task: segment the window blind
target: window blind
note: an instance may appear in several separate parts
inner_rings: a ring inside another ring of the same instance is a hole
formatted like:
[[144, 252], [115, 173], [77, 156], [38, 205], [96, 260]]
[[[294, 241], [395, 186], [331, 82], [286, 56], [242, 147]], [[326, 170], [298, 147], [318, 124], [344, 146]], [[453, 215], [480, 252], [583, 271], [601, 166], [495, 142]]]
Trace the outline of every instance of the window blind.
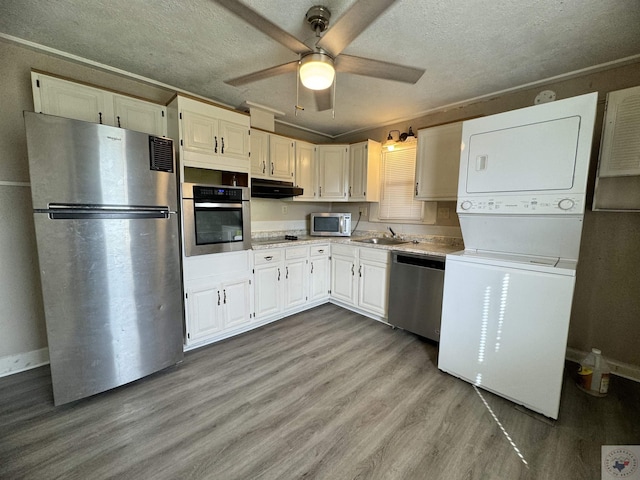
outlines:
[[379, 219], [384, 220], [399, 220], [422, 221], [424, 202], [414, 200], [415, 165], [416, 161], [416, 147], [411, 147], [382, 152], [382, 168], [381, 199], [379, 205]]

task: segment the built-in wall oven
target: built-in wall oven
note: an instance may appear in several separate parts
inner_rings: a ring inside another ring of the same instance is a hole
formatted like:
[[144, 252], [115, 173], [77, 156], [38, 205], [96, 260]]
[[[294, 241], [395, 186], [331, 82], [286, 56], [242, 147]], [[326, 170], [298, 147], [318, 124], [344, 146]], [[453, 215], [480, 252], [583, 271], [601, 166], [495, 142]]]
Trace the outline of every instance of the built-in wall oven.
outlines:
[[244, 187], [182, 183], [182, 205], [184, 236], [184, 248], [186, 256], [192, 256], [251, 249], [250, 189]]

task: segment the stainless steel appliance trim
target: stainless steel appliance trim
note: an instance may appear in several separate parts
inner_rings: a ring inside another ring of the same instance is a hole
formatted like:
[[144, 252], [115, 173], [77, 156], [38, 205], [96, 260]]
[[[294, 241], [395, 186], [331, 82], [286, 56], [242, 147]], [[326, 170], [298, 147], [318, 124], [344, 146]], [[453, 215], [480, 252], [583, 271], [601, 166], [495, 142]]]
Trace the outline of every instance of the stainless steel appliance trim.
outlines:
[[242, 204], [240, 203], [228, 203], [224, 202], [220, 203], [202, 202], [196, 202], [194, 207], [205, 208], [242, 208]]

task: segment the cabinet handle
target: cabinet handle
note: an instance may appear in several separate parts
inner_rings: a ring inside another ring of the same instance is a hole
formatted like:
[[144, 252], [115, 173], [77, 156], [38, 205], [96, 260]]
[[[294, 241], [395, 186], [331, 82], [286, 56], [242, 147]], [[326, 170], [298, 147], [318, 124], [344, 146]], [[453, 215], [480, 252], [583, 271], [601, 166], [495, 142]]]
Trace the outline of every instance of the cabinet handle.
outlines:
[[218, 306], [222, 304], [221, 303], [220, 292], [219, 291], [217, 292], [218, 296], [218, 303], [217, 301]]
[[120, 129], [121, 127], [120, 116], [117, 116], [117, 124]]
[[267, 162], [263, 161], [263, 166], [262, 173], [265, 174], [266, 170], [266, 163]]
[[355, 275], [354, 270], [354, 266], [356, 265], [352, 264], [352, 269], [351, 267], [352, 275], [353, 276]]
[[223, 302], [224, 304], [228, 303], [226, 301], [226, 289], [224, 289], [223, 292]]
[[288, 279], [288, 266], [284, 268], [286, 268], [286, 275], [285, 279]]
[[104, 123], [102, 121], [102, 112], [99, 112], [99, 122], [100, 124]]
[[277, 280], [280, 281], [281, 273], [280, 268], [278, 268], [278, 276]]
[[321, 249], [317, 251], [320, 253], [324, 253], [324, 249]]
[[264, 256], [265, 260], [270, 261], [273, 259], [273, 256], [265, 256], [265, 258]]
[[217, 153], [218, 143], [217, 136], [214, 136], [214, 153]]
[[349, 197], [353, 196], [352, 195], [352, 188], [350, 184], [349, 189]]
[[275, 174], [274, 173], [274, 164], [275, 163], [271, 162], [271, 175]]
[[224, 154], [224, 137], [221, 137], [221, 154]]
[[359, 277], [362, 277], [362, 265], [360, 265], [359, 268]]
[[322, 188], [320, 185], [319, 190], [319, 197], [322, 197]]
[[415, 196], [418, 196], [418, 182], [416, 182], [415, 191]]
[[311, 272], [309, 273], [313, 274], [313, 262], [311, 262]]

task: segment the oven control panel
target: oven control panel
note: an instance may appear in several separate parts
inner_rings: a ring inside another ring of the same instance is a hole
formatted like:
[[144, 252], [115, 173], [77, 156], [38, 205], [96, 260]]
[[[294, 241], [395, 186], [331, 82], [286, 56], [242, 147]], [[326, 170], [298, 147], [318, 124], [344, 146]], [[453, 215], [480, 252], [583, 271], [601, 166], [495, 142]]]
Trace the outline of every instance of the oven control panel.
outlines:
[[459, 197], [457, 204], [457, 213], [479, 213], [502, 214], [580, 214], [584, 213], [584, 195], [537, 195], [533, 196], [521, 195], [513, 196], [515, 195], [484, 197]]

